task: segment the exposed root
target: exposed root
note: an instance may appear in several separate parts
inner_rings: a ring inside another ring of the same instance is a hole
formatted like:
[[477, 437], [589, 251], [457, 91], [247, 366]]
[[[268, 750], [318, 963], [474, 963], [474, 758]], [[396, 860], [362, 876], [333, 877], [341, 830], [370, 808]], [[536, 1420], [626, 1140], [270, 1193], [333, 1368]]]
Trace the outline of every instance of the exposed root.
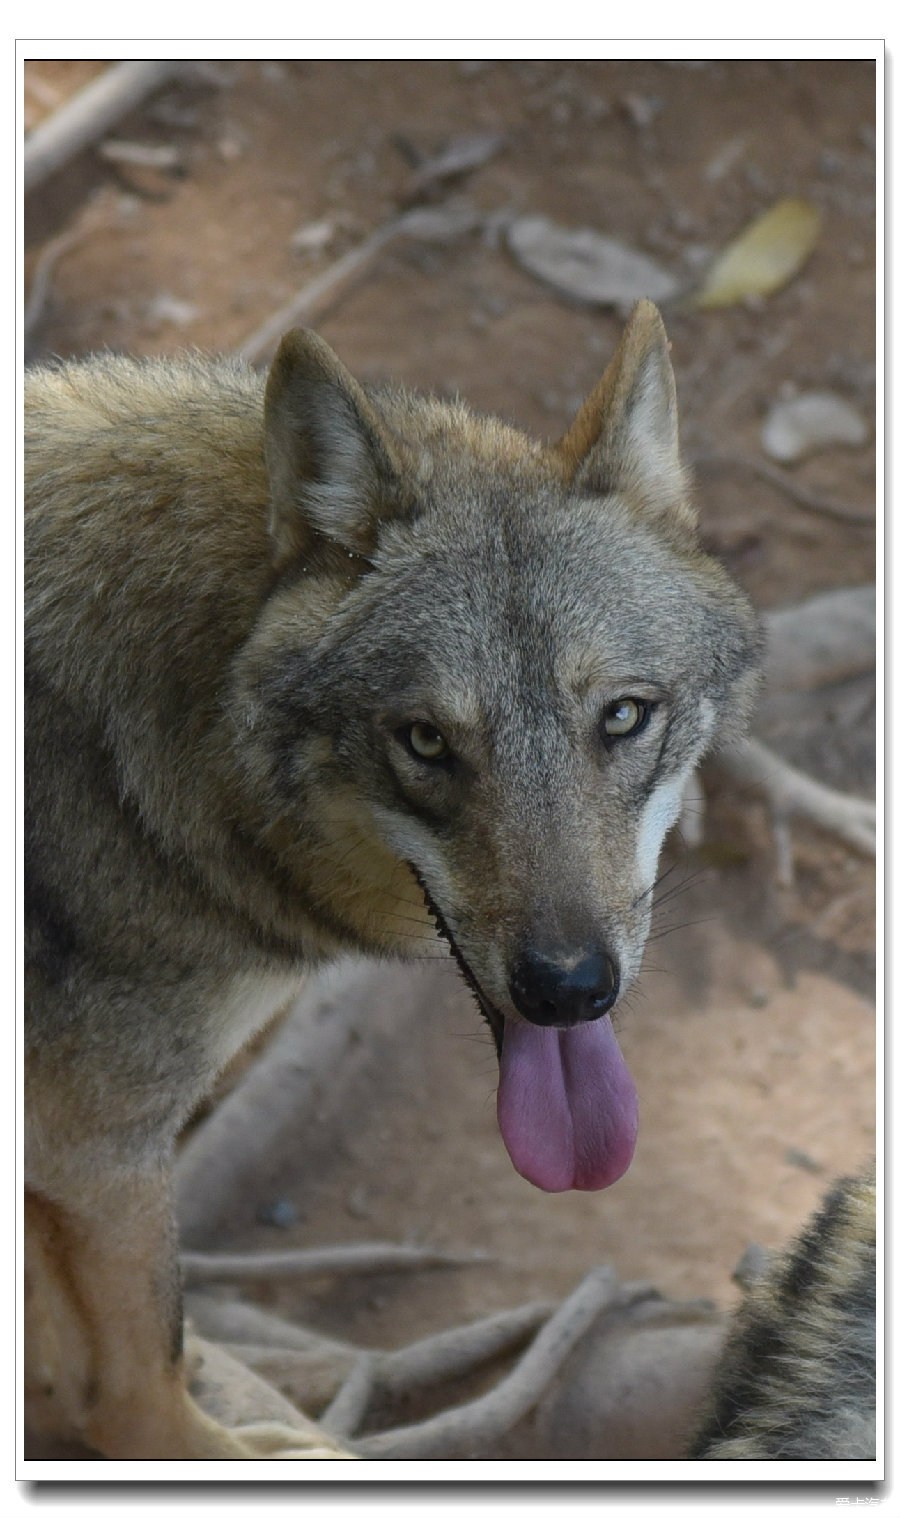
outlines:
[[340, 1442], [309, 1419], [271, 1386], [221, 1346], [211, 1344], [188, 1334], [184, 1353], [191, 1368], [191, 1390], [205, 1412], [230, 1429], [248, 1437], [248, 1453], [272, 1459], [347, 1459], [349, 1455]]
[[552, 1315], [555, 1304], [536, 1303], [490, 1315], [484, 1319], [423, 1338], [397, 1350], [361, 1350], [345, 1342], [312, 1333], [251, 1304], [217, 1298], [201, 1292], [191, 1292], [185, 1302], [193, 1324], [231, 1356], [320, 1421], [334, 1435], [350, 1435], [363, 1426], [372, 1402], [388, 1408], [470, 1373], [479, 1371], [525, 1345]]
[[420, 1423], [354, 1440], [353, 1450], [369, 1459], [464, 1459], [474, 1446], [489, 1452], [493, 1444], [533, 1407], [574, 1346], [599, 1315], [616, 1299], [618, 1286], [614, 1272], [605, 1265], [591, 1271], [542, 1328], [513, 1371], [497, 1387], [461, 1407], [448, 1410]]
[[384, 1007], [396, 1005], [396, 984], [392, 969], [362, 960], [347, 960], [310, 979], [295, 998], [283, 1022], [245, 1076], [187, 1139], [176, 1165], [177, 1210], [182, 1238], [192, 1249], [204, 1249], [221, 1237], [223, 1225], [243, 1212], [251, 1220], [270, 1177], [273, 1159], [286, 1153], [306, 1127], [311, 1127], [325, 1094], [351, 1076], [359, 1052], [355, 1037]]
[[549, 1320], [555, 1309], [555, 1304], [539, 1302], [497, 1313], [476, 1322], [427, 1337], [404, 1348], [385, 1353], [379, 1362], [378, 1383], [387, 1395], [397, 1399], [438, 1386], [442, 1382], [464, 1375], [519, 1347]]
[[317, 1249], [218, 1255], [184, 1251], [180, 1259], [186, 1283], [193, 1285], [213, 1281], [275, 1280], [330, 1276], [364, 1275], [384, 1271], [404, 1271], [438, 1267], [452, 1267], [486, 1263], [490, 1258], [484, 1253], [457, 1254], [413, 1246], [374, 1242]]
[[763, 619], [766, 633], [765, 686], [777, 692], [806, 691], [861, 676], [875, 669], [877, 653], [877, 602], [875, 585], [866, 585], [838, 588], [809, 598], [798, 604], [768, 612]]
[[367, 1412], [376, 1387], [377, 1369], [377, 1358], [374, 1352], [363, 1350], [359, 1354], [348, 1377], [320, 1419], [321, 1426], [334, 1437], [350, 1436], [359, 1428]]
[[877, 842], [877, 811], [874, 802], [833, 790], [793, 767], [756, 739], [748, 739], [717, 756], [717, 764], [733, 779], [762, 793], [768, 805], [776, 830], [779, 881], [789, 885], [792, 875], [792, 859], [788, 821], [793, 817], [800, 817], [833, 834], [865, 854], [875, 855]]

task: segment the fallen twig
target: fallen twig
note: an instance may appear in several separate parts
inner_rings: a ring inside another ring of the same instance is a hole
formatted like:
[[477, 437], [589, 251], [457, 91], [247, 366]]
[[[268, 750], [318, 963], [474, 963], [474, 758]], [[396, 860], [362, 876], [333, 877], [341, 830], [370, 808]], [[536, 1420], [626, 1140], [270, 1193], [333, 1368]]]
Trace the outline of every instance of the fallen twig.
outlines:
[[441, 151], [419, 163], [402, 193], [401, 202], [407, 206], [442, 192], [448, 181], [457, 179], [483, 166], [500, 151], [505, 141], [504, 135], [496, 132], [483, 132], [453, 138]]
[[269, 357], [278, 340], [292, 327], [301, 323], [308, 323], [326, 298], [330, 297], [373, 258], [376, 253], [398, 234], [403, 217], [398, 216], [377, 228], [358, 246], [350, 250], [307, 284], [254, 331], [238, 350], [239, 357], [252, 364]]
[[875, 527], [876, 514], [857, 511], [818, 493], [794, 480], [788, 473], [755, 456], [715, 451], [704, 451], [692, 457], [691, 464], [696, 468], [741, 469], [755, 474], [787, 495], [800, 507], [840, 521], [859, 526]]
[[51, 277], [61, 258], [72, 248], [100, 229], [93, 226], [82, 226], [63, 232], [45, 244], [35, 264], [28, 299], [23, 310], [23, 338], [28, 342], [43, 315], [49, 293]]
[[109, 127], [143, 102], [146, 97], [172, 78], [182, 66], [179, 60], [146, 61], [148, 60], [115, 62], [35, 128], [26, 141], [23, 156], [23, 186], [27, 194], [105, 132]]
[[449, 205], [441, 208], [411, 210], [394, 216], [378, 227], [359, 245], [345, 254], [307, 284], [248, 337], [238, 350], [238, 356], [250, 363], [256, 363], [268, 357], [284, 333], [297, 324], [310, 322], [326, 300], [331, 298], [385, 246], [402, 235], [417, 237], [427, 241], [443, 241], [471, 230], [480, 222], [469, 206]]

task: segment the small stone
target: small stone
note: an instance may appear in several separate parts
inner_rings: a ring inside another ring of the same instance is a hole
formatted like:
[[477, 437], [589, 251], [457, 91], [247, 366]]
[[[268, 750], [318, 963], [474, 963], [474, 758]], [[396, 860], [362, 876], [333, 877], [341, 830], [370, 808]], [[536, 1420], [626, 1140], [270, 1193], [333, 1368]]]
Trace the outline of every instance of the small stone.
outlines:
[[225, 162], [231, 162], [242, 156], [245, 149], [245, 144], [235, 136], [224, 135], [216, 142], [216, 149], [221, 159]]
[[781, 464], [794, 464], [824, 449], [835, 446], [860, 447], [868, 440], [868, 427], [863, 417], [853, 405], [835, 394], [823, 391], [805, 393], [791, 399], [777, 403], [771, 408], [761, 428], [761, 443], [766, 454]]
[[646, 130], [652, 125], [663, 106], [663, 101], [660, 96], [650, 95], [642, 95], [635, 92], [626, 92], [620, 98], [621, 107], [634, 126], [641, 130]]
[[823, 1169], [822, 1165], [806, 1152], [797, 1148], [790, 1147], [785, 1151], [784, 1158], [787, 1163], [813, 1174], [820, 1174]]
[[188, 326], [200, 316], [200, 310], [194, 303], [180, 299], [167, 292], [159, 292], [146, 306], [146, 319], [155, 329], [164, 324], [171, 324], [177, 326]]
[[295, 1206], [288, 1199], [280, 1199], [268, 1204], [261, 1205], [256, 1212], [257, 1223], [283, 1229], [287, 1229], [299, 1222], [300, 1216]]
[[346, 1210], [353, 1217], [361, 1219], [367, 1219], [371, 1217], [372, 1213], [367, 1189], [363, 1186], [357, 1186], [349, 1195], [346, 1201]]
[[290, 246], [294, 253], [313, 254], [323, 251], [334, 238], [336, 233], [336, 226], [333, 220], [326, 218], [308, 224], [300, 228], [291, 236]]
[[764, 1276], [768, 1268], [769, 1255], [765, 1248], [757, 1243], [751, 1242], [745, 1248], [732, 1273], [732, 1279], [745, 1290], [752, 1286]]

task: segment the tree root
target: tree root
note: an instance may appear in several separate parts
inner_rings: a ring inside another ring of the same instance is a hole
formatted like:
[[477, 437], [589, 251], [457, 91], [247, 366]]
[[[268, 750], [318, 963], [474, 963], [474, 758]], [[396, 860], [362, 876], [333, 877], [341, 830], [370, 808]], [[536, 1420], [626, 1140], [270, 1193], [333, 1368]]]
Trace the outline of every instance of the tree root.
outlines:
[[245, 1212], [248, 1223], [254, 1217], [275, 1159], [296, 1144], [298, 1135], [311, 1128], [323, 1102], [352, 1075], [364, 1050], [357, 1037], [379, 1019], [386, 1028], [393, 1028], [397, 999], [394, 968], [363, 960], [345, 960], [307, 981], [295, 998], [283, 1022], [242, 1079], [187, 1138], [176, 1165], [177, 1212], [182, 1239], [191, 1249], [202, 1250], [214, 1244], [229, 1221]]
[[340, 1441], [320, 1428], [273, 1387], [221, 1346], [209, 1343], [189, 1333], [186, 1340], [185, 1355], [190, 1368], [189, 1379], [191, 1391], [206, 1412], [229, 1429], [271, 1424], [289, 1430], [294, 1429], [305, 1438], [296, 1445], [306, 1445], [325, 1456], [333, 1449], [337, 1453], [346, 1454]]
[[[797, 695], [867, 676], [876, 665], [876, 594], [872, 584], [825, 592], [798, 605], [771, 612], [765, 618], [767, 645], [760, 719], [764, 726], [787, 700], [796, 703]], [[793, 855], [790, 820], [801, 817], [865, 854], [876, 853], [877, 812], [873, 801], [834, 789], [789, 763], [760, 739], [749, 738], [717, 754], [712, 762], [732, 780], [762, 793], [771, 817], [777, 862], [776, 877], [781, 886], [793, 883]], [[701, 784], [695, 774], [686, 787], [679, 829], [689, 848], [703, 843], [704, 804]]]
[[[246, 1313], [247, 1305], [204, 1304], [200, 1294], [190, 1296], [191, 1313], [224, 1327], [235, 1308], [245, 1327], [286, 1340], [299, 1335], [302, 1348], [276, 1350], [272, 1347], [238, 1343], [212, 1346], [192, 1333], [189, 1342], [195, 1362], [191, 1386], [209, 1412], [229, 1425], [275, 1419], [308, 1429], [309, 1422], [268, 1379], [299, 1394], [301, 1401], [317, 1415], [317, 1427], [358, 1455], [370, 1459], [464, 1459], [475, 1446], [488, 1449], [534, 1407], [577, 1343], [605, 1310], [657, 1296], [644, 1283], [622, 1288], [610, 1266], [599, 1266], [556, 1309], [539, 1302], [423, 1339], [397, 1351], [361, 1350], [296, 1329], [257, 1309]], [[531, 1340], [514, 1369], [495, 1388], [469, 1402], [418, 1423], [354, 1439], [376, 1397], [381, 1405], [398, 1402], [486, 1366]], [[318, 1406], [332, 1386], [336, 1387], [321, 1412]]]
[[316, 1334], [247, 1303], [216, 1298], [204, 1292], [190, 1292], [186, 1298], [186, 1310], [194, 1327], [288, 1398], [305, 1409], [334, 1434], [351, 1434], [363, 1425], [370, 1405], [393, 1406], [488, 1366], [526, 1344], [553, 1313], [554, 1305], [543, 1301], [496, 1313], [476, 1322], [434, 1334], [396, 1350], [362, 1350], [348, 1343]]
[[866, 674], [875, 669], [877, 648], [877, 622], [876, 589], [872, 584], [840, 588], [808, 598], [800, 604], [777, 609], [764, 615], [766, 638], [765, 685], [777, 692], [808, 690]]
[[489, 1452], [497, 1440], [533, 1407], [580, 1337], [588, 1330], [600, 1313], [616, 1300], [619, 1290], [614, 1272], [605, 1265], [591, 1271], [544, 1325], [515, 1368], [497, 1387], [463, 1406], [444, 1411], [425, 1421], [350, 1441], [350, 1448], [367, 1459], [465, 1459], [474, 1445]]
[[416, 1246], [374, 1242], [318, 1249], [253, 1252], [245, 1254], [209, 1254], [198, 1252], [182, 1252], [181, 1263], [186, 1284], [193, 1285], [211, 1281], [230, 1282], [252, 1279], [269, 1281], [327, 1276], [365, 1275], [385, 1271], [405, 1271], [436, 1267], [452, 1267], [486, 1263], [490, 1258], [483, 1252], [457, 1254]]
[[789, 826], [790, 818], [800, 817], [831, 833], [865, 854], [875, 855], [877, 843], [877, 812], [875, 803], [834, 790], [787, 763], [765, 745], [754, 739], [748, 739], [717, 756], [716, 763], [731, 778], [760, 792], [765, 798], [772, 818], [778, 856], [778, 884], [791, 885], [793, 878], [792, 850]]

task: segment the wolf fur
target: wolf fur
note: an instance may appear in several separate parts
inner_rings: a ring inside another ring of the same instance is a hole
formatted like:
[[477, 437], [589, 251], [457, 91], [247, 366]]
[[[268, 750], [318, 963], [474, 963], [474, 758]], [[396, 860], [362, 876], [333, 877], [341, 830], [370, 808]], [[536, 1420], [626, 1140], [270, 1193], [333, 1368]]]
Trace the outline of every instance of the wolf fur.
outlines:
[[876, 1458], [876, 1197], [874, 1169], [837, 1183], [798, 1240], [750, 1290], [723, 1351], [701, 1427], [688, 1453], [691, 1460], [870, 1460]]
[[108, 355], [33, 371], [26, 382], [27, 1110], [29, 1417], [116, 1458], [338, 1454], [328, 1443], [298, 1451], [296, 1431], [225, 1431], [203, 1416], [186, 1394], [169, 1180], [175, 1136], [224, 1063], [288, 999], [302, 969], [348, 949], [405, 957], [440, 935], [458, 959], [492, 1031], [500, 1059], [500, 1124], [516, 1166], [546, 1188], [606, 1186], [629, 1164], [637, 1109], [608, 1015], [636, 976], [648, 927], [659, 848], [679, 809], [682, 785], [704, 752], [740, 728], [756, 682], [759, 631], [744, 597], [701, 548], [678, 451], [674, 385], [663, 325], [653, 305], [638, 304], [608, 370], [560, 443], [548, 447], [456, 403], [358, 385], [318, 336], [298, 330], [284, 338], [267, 381], [238, 363], [195, 356], [142, 362]]

